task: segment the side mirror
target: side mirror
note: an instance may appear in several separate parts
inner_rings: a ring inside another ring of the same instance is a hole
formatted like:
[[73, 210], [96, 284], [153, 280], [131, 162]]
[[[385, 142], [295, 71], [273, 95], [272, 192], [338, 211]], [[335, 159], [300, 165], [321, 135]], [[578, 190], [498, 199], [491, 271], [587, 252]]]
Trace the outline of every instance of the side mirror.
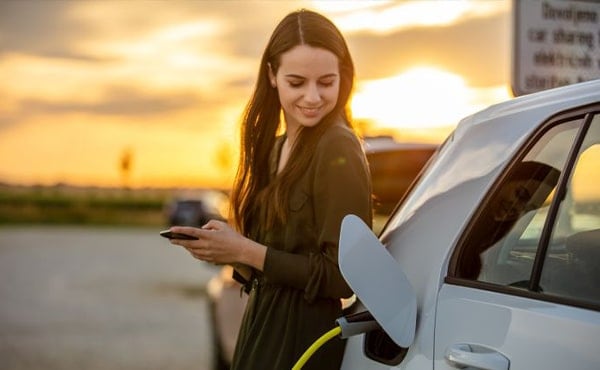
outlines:
[[358, 217], [354, 215], [347, 215], [342, 221], [338, 259], [342, 275], [357, 296], [382, 328], [394, 341], [399, 346], [407, 348], [413, 343], [416, 327], [416, 314], [417, 310], [416, 295], [409, 281], [398, 263], [381, 243], [366, 224]]

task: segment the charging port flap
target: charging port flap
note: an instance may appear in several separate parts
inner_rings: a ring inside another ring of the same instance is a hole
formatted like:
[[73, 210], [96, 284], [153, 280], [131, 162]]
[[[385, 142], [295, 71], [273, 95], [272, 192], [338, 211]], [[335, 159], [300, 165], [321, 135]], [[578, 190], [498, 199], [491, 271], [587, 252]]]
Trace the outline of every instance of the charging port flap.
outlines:
[[416, 296], [413, 288], [399, 264], [381, 243], [366, 224], [358, 217], [354, 215], [348, 215], [342, 221], [339, 250], [339, 264], [343, 276], [356, 295], [372, 315], [380, 326], [392, 339], [399, 346], [407, 348], [411, 345], [414, 339], [416, 326]]

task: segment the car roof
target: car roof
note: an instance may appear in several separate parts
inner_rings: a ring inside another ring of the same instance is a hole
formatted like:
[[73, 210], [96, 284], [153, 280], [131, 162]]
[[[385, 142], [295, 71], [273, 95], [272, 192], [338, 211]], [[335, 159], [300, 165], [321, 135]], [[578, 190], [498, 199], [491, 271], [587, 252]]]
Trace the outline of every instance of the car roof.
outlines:
[[600, 95], [600, 79], [589, 81], [542, 91], [518, 97], [499, 103], [490, 106], [478, 112], [464, 118], [459, 124], [482, 124], [486, 122], [490, 122], [526, 111], [535, 113], [538, 118], [529, 120], [530, 124], [535, 124], [542, 119], [547, 118], [552, 113], [574, 105], [579, 106], [599, 101], [598, 100]]

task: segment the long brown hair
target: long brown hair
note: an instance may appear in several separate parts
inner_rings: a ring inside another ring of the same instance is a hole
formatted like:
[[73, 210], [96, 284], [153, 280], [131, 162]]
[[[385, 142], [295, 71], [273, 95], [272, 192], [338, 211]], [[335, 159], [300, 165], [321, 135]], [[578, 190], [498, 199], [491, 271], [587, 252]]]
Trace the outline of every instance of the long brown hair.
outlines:
[[[242, 118], [240, 160], [231, 196], [231, 212], [235, 224], [243, 234], [247, 234], [255, 222], [264, 222], [266, 227], [285, 221], [291, 189], [307, 168], [319, 138], [328, 127], [336, 122], [342, 121], [350, 127], [350, 111], [348, 102], [353, 88], [354, 78], [354, 65], [346, 43], [341, 33], [329, 19], [315, 12], [307, 10], [300, 10], [287, 15], [276, 27], [266, 47], [261, 60], [256, 86]], [[282, 54], [298, 45], [306, 45], [322, 48], [332, 52], [338, 57], [340, 80], [338, 100], [333, 110], [315, 127], [300, 129], [296, 143], [302, 143], [293, 147], [288, 162], [283, 170], [274, 181], [270, 182], [269, 158], [274, 146], [280, 122], [281, 105], [278, 96], [277, 90], [270, 85], [268, 67], [276, 74], [279, 67]], [[258, 212], [259, 207], [269, 207], [266, 212]]]

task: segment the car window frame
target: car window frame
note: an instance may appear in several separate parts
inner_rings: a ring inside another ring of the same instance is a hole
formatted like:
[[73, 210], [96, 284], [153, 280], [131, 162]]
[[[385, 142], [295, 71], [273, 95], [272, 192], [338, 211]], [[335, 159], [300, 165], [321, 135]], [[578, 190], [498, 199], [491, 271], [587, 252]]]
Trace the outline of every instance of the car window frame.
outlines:
[[[596, 311], [600, 311], [600, 304], [580, 300], [576, 298], [550, 295], [538, 291], [548, 247], [559, 211], [561, 198], [566, 193], [567, 183], [573, 171], [577, 156], [592, 121], [595, 115], [600, 115], [600, 103], [592, 103], [560, 112], [551, 116], [531, 134], [527, 137], [519, 151], [508, 163], [486, 194], [466, 225], [451, 254], [444, 282], [449, 284], [490, 291], [582, 308]], [[547, 217], [544, 223], [531, 272], [531, 278], [529, 286], [525, 289], [458, 277], [458, 265], [459, 261], [478, 218], [486, 208], [491, 198], [506, 181], [509, 174], [516, 164], [521, 162], [534, 145], [552, 128], [565, 123], [571, 122], [578, 119], [583, 120], [576, 135], [575, 140], [568, 153], [565, 166], [556, 185], [556, 194], [549, 208]]]

